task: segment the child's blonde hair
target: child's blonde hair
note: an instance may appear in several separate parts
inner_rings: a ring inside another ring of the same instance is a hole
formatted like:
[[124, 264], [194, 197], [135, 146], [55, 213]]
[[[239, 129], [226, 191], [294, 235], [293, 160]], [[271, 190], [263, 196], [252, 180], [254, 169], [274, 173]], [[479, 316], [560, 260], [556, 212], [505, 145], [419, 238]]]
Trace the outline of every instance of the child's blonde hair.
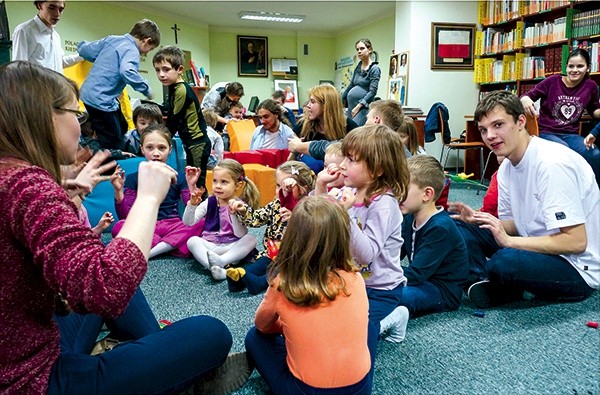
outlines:
[[249, 206], [254, 209], [259, 207], [260, 194], [255, 184], [250, 179], [246, 177], [244, 168], [238, 161], [231, 159], [223, 159], [216, 164], [214, 169], [221, 168], [227, 170], [235, 182], [241, 181], [244, 183], [242, 192], [239, 198], [242, 200]]
[[407, 159], [407, 164], [410, 175], [410, 182], [416, 185], [420, 188], [430, 187], [434, 189], [434, 202], [438, 199], [442, 192], [445, 184], [445, 177], [443, 169], [441, 165], [437, 159], [430, 155], [416, 155]]
[[202, 110], [202, 113], [204, 118], [207, 125], [213, 128], [217, 126], [218, 121], [218, 117], [216, 113], [211, 109], [207, 108]]
[[305, 188], [307, 193], [313, 190], [316, 179], [316, 175], [307, 165], [302, 162], [296, 161], [287, 161], [278, 166], [277, 171], [285, 173], [290, 174], [291, 178], [294, 178], [301, 188]]
[[394, 100], [377, 100], [369, 104], [369, 111], [373, 111], [373, 114], [377, 116], [381, 119], [381, 123], [389, 127], [394, 131], [398, 131], [405, 121], [406, 119], [403, 112], [402, 105], [398, 102]]
[[326, 147], [325, 151], [325, 155], [335, 155], [333, 156], [343, 157], [342, 148], [342, 141], [337, 141], [335, 142], [330, 144]]
[[408, 143], [406, 147], [412, 155], [417, 155], [419, 147], [418, 141], [417, 130], [413, 120], [411, 117], [404, 117], [404, 122], [398, 130], [398, 134], [402, 135], [404, 134], [408, 136]]
[[399, 134], [393, 131], [389, 127], [382, 125], [369, 125], [354, 129], [345, 137], [342, 143], [342, 152], [345, 157], [352, 157], [356, 161], [364, 161], [368, 171], [373, 178], [366, 191], [364, 203], [368, 206], [375, 195], [390, 193], [401, 202], [406, 198], [407, 188], [410, 180], [406, 162], [405, 152]]
[[356, 270], [352, 262], [350, 250], [350, 226], [348, 214], [338, 203], [329, 197], [321, 196], [310, 196], [302, 199], [295, 208], [289, 221], [281, 243], [280, 251], [274, 262], [269, 269], [269, 283], [273, 284], [275, 276], [279, 276], [278, 290], [282, 292], [289, 301], [300, 306], [314, 306], [326, 300], [331, 302], [342, 292], [348, 296], [345, 286], [345, 282], [338, 272], [341, 270], [351, 272]]

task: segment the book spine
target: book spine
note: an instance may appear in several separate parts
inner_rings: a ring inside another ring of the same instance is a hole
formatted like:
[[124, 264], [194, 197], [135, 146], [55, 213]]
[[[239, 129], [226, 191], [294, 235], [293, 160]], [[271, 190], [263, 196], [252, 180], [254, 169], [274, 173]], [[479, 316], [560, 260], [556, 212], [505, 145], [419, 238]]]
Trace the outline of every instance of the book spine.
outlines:
[[194, 82], [196, 86], [200, 86], [200, 78], [198, 74], [197, 68], [196, 68], [194, 63], [191, 59], [190, 61], [190, 65], [194, 78]]

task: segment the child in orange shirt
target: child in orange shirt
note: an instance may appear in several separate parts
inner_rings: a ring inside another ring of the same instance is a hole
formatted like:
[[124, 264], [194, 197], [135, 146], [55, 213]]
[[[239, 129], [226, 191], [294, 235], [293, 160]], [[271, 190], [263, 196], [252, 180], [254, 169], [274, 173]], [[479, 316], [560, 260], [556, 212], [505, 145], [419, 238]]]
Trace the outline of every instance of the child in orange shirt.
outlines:
[[294, 209], [282, 241], [280, 251], [269, 271], [269, 286], [264, 299], [256, 312], [255, 325], [247, 334], [245, 344], [249, 356], [274, 394], [316, 394], [325, 393], [370, 394], [372, 389], [373, 369], [377, 338], [377, 331], [368, 319], [368, 302], [364, 281], [353, 265], [350, 250], [350, 223], [348, 213], [330, 197], [312, 196], [301, 200]]

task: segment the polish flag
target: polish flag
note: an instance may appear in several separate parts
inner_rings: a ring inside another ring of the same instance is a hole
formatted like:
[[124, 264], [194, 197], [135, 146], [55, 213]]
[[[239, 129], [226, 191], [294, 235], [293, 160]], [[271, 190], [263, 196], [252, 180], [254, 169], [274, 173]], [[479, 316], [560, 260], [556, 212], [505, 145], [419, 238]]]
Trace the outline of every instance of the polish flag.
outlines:
[[446, 61], [450, 61], [450, 59], [455, 59], [458, 61], [468, 58], [470, 54], [469, 48], [470, 38], [470, 31], [459, 31], [441, 30], [438, 35], [438, 57], [442, 58]]

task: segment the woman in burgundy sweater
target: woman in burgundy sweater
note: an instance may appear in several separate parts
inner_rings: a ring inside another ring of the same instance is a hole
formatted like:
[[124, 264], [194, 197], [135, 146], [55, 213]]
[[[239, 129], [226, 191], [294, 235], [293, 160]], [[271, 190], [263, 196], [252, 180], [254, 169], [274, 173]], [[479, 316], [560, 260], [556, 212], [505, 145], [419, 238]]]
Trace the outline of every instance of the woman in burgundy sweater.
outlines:
[[[232, 343], [231, 334], [222, 322], [207, 316], [187, 318], [161, 330], [138, 287], [147, 269], [147, 260], [158, 208], [175, 176], [174, 172], [163, 163], [147, 162], [140, 165], [138, 196], [120, 233], [105, 247], [92, 230], [80, 223], [76, 208], [61, 185], [61, 165], [74, 164], [78, 146], [80, 113], [77, 86], [59, 73], [25, 62], [13, 62], [0, 67], [0, 185], [0, 321], [0, 393], [120, 393], [176, 393], [197, 382], [225, 362]], [[89, 355], [103, 321], [121, 341], [129, 341], [108, 352], [95, 356]], [[73, 312], [64, 317], [54, 316], [56, 295], [65, 299]], [[94, 185], [79, 177], [67, 184], [79, 192]], [[99, 154], [91, 160], [96, 174], [115, 165], [99, 166], [107, 155]]]

